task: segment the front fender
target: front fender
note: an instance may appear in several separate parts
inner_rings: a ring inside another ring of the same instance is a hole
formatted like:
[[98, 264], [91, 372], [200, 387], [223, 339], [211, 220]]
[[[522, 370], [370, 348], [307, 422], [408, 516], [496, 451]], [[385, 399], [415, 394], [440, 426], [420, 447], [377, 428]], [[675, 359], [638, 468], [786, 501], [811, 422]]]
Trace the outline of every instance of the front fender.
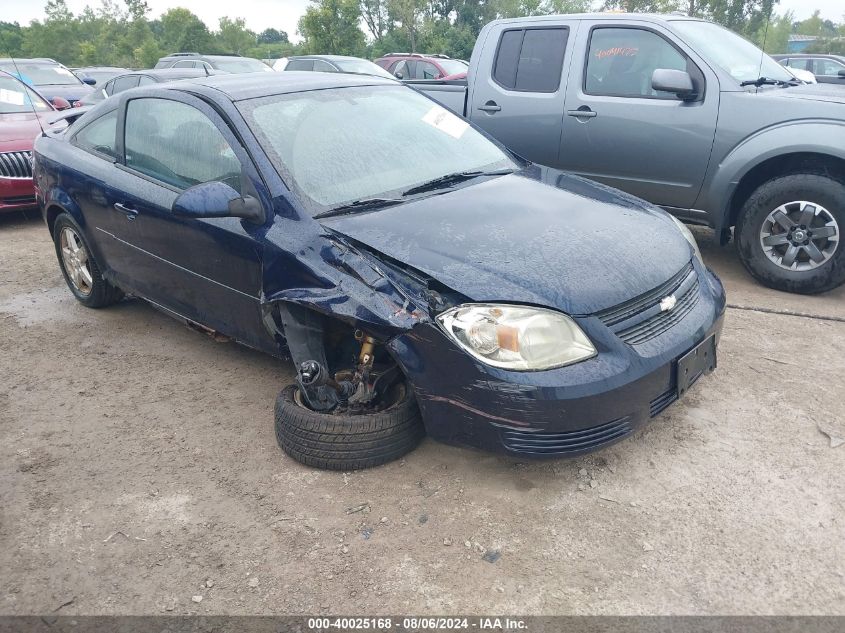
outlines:
[[845, 122], [827, 119], [817, 119], [795, 122], [785, 122], [758, 131], [744, 139], [731, 150], [719, 164], [715, 173], [696, 206], [709, 212], [713, 219], [717, 235], [722, 230], [730, 227], [731, 204], [737, 188], [745, 176], [756, 167], [771, 159], [792, 154], [805, 153], [829, 155], [845, 160]]

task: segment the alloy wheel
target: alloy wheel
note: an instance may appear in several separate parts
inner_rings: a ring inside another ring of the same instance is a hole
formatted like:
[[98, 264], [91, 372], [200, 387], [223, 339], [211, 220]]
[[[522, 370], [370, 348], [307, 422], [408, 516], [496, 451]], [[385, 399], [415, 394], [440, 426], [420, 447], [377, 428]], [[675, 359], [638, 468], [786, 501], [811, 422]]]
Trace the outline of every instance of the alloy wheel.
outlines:
[[781, 205], [769, 214], [761, 227], [760, 240], [764, 253], [774, 263], [781, 268], [793, 271], [803, 271], [815, 269], [829, 261], [838, 247], [840, 234], [838, 224], [832, 214], [821, 205], [807, 201], [795, 201]]
[[93, 289], [93, 278], [90, 267], [90, 259], [86, 248], [80, 237], [75, 230], [69, 227], [63, 227], [60, 236], [60, 249], [64, 267], [68, 277], [76, 290], [83, 295], [90, 295]]

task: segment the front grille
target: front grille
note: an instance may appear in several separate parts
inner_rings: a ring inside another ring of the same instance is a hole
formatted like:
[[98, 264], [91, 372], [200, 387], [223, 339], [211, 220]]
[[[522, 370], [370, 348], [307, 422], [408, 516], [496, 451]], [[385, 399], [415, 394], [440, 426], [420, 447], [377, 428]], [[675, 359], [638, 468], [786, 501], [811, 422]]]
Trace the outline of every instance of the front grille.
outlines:
[[661, 394], [650, 402], [650, 416], [655, 417], [678, 399], [677, 390], [673, 387]]
[[27, 151], [10, 152], [0, 153], [0, 177], [9, 178], [32, 178], [32, 173], [31, 152]]
[[529, 454], [558, 455], [573, 453], [578, 453], [594, 449], [622, 438], [630, 434], [633, 430], [630, 424], [630, 417], [624, 417], [605, 424], [587, 429], [554, 433], [531, 432], [518, 430], [507, 430], [502, 432], [502, 439], [504, 444], [510, 451]]
[[[699, 299], [699, 280], [691, 262], [665, 283], [631, 300], [600, 312], [595, 315], [622, 340], [629, 345], [640, 345], [658, 336], [682, 320], [695, 306]], [[676, 304], [671, 310], [662, 311], [660, 305], [662, 300], [670, 296], [676, 297]]]
[[609, 327], [631, 318], [655, 305], [658, 305], [663, 298], [672, 294], [685, 280], [693, 270], [691, 262], [669, 280], [660, 286], [628, 301], [595, 314], [603, 323]]
[[695, 306], [699, 299], [699, 282], [696, 278], [694, 283], [682, 296], [678, 298], [677, 303], [672, 310], [658, 313], [654, 316], [626, 329], [620, 331], [616, 334], [625, 342], [631, 345], [641, 344], [658, 336], [669, 329], [683, 319]]

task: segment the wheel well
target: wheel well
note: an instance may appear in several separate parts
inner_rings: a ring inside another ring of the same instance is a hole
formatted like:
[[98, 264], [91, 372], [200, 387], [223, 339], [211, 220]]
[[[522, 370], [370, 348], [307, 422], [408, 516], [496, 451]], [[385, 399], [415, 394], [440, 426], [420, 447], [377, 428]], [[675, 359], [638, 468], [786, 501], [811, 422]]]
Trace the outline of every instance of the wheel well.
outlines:
[[56, 220], [59, 215], [64, 212], [64, 209], [56, 205], [52, 205], [46, 209], [46, 220], [49, 230], [51, 236], [53, 236], [53, 232]]
[[767, 160], [752, 168], [741, 180], [732, 197], [729, 212], [729, 221], [727, 225], [731, 227], [735, 225], [744, 204], [757, 188], [768, 181], [781, 176], [803, 173], [808, 173], [826, 176], [845, 183], [845, 160], [825, 154], [809, 153], [793, 153], [775, 157]]

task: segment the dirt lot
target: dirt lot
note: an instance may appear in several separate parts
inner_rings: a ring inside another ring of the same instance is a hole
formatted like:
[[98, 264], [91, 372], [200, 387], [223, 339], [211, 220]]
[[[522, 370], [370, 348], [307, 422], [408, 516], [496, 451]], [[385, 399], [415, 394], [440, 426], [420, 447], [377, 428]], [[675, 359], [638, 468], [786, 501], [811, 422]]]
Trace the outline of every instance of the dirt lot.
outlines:
[[[835, 448], [818, 427], [845, 438], [845, 288], [819, 298], [789, 297], [754, 285], [729, 251], [717, 251], [708, 232], [699, 232], [706, 257], [728, 285], [730, 303], [756, 309], [729, 309], [718, 370], [633, 438], [594, 455], [576, 460], [523, 463], [427, 441], [403, 461], [374, 470], [345, 474], [315, 471], [293, 462], [278, 450], [272, 428], [272, 400], [293, 372], [271, 359], [232, 344], [215, 343], [135, 300], [98, 312], [78, 306], [64, 287], [46, 230], [38, 218], [0, 217], [0, 614], [45, 613], [61, 606], [61, 614], [319, 614], [481, 613], [550, 614], [845, 614], [845, 445]], [[764, 313], [757, 309], [801, 312], [817, 318]], [[346, 512], [368, 502], [369, 512]]]

